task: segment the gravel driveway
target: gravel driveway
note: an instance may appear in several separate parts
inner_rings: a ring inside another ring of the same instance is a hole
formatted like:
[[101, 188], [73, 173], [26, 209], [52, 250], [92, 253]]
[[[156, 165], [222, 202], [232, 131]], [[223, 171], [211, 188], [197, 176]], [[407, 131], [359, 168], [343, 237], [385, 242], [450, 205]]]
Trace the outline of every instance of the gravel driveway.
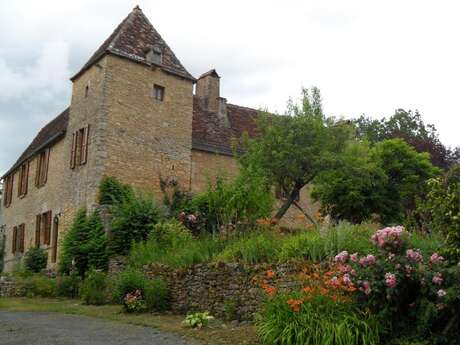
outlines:
[[180, 336], [161, 332], [151, 328], [124, 324], [116, 322], [82, 316], [35, 312], [12, 312], [0, 310], [0, 345], [19, 345], [126, 345], [197, 345], [198, 343]]

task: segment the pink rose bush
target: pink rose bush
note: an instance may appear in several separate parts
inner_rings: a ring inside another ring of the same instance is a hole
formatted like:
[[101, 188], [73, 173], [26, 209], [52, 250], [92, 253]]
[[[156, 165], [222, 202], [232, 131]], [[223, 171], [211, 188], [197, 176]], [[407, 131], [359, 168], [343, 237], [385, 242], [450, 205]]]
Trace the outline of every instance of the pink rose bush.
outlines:
[[[455, 266], [456, 273], [450, 273], [449, 280], [447, 263], [441, 255], [434, 253], [425, 257], [420, 249], [414, 248], [408, 248], [409, 233], [401, 225], [378, 230], [370, 239], [375, 246], [374, 253], [354, 253], [350, 255], [347, 251], [343, 251], [335, 257], [335, 261], [339, 266], [339, 271], [344, 284], [356, 287], [355, 296], [358, 304], [362, 304], [364, 310], [370, 310], [375, 313], [382, 314], [384, 319], [389, 319], [396, 328], [408, 320], [415, 323], [419, 315], [429, 315], [434, 318], [444, 317], [456, 307], [449, 308], [449, 302], [455, 299], [458, 305], [460, 287], [452, 277], [456, 274], [460, 277], [460, 270]], [[430, 319], [423, 320], [423, 322], [438, 322]], [[425, 325], [425, 329], [420, 332], [426, 332], [430, 328]], [[428, 310], [437, 310], [435, 314]]]

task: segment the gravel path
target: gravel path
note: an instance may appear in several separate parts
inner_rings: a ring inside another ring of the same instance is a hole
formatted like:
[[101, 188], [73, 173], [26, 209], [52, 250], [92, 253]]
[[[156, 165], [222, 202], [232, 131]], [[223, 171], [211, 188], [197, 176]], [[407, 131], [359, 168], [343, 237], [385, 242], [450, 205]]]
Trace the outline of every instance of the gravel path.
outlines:
[[120, 345], [197, 345], [198, 343], [177, 335], [161, 332], [151, 328], [124, 324], [116, 322], [82, 316], [35, 312], [12, 312], [0, 310], [0, 345], [7, 345]]

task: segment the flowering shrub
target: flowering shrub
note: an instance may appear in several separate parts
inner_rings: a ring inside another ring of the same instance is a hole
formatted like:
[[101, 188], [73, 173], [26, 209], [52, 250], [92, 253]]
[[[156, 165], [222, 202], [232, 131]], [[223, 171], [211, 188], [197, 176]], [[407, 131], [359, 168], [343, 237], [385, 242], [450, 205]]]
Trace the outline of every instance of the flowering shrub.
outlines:
[[[448, 321], [453, 318], [454, 323], [458, 315], [456, 309], [459, 301], [458, 284], [455, 280], [458, 275], [458, 268], [449, 270], [443, 257], [439, 253], [434, 253], [429, 257], [424, 257], [419, 249], [407, 247], [408, 234], [402, 226], [380, 229], [370, 238], [376, 247], [375, 253], [365, 255], [353, 254], [344, 251], [335, 256], [335, 262], [339, 265], [338, 274], [335, 278], [342, 281], [347, 286], [356, 288], [356, 299], [363, 309], [368, 309], [374, 313], [380, 315], [382, 319], [390, 322], [390, 326], [393, 331], [408, 331], [404, 328], [411, 324], [417, 324], [417, 335], [428, 334], [441, 328], [444, 334], [450, 330], [442, 327], [440, 320]], [[448, 282], [446, 278], [448, 270], [450, 277]], [[450, 303], [453, 307], [447, 308]]]
[[124, 298], [124, 302], [123, 304], [126, 312], [140, 312], [145, 310], [146, 309], [146, 305], [143, 299], [142, 295], [141, 290], [137, 289], [135, 291], [131, 293], [127, 293], [125, 297]]

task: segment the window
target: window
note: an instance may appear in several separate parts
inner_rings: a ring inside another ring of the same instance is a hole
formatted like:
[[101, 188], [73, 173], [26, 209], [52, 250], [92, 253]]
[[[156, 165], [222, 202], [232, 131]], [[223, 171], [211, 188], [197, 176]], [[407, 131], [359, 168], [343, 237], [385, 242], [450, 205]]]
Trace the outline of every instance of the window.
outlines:
[[57, 252], [58, 236], [59, 224], [59, 220], [56, 216], [55, 219], [53, 223], [53, 234], [52, 249], [51, 262], [54, 263], [57, 261]]
[[20, 224], [22, 225], [16, 226], [13, 229], [12, 248], [12, 252], [13, 254], [20, 253], [24, 253], [25, 233], [25, 224]]
[[155, 84], [154, 83], [153, 97], [157, 100], [162, 101], [164, 100], [165, 88], [159, 85]]
[[19, 169], [18, 191], [18, 197], [22, 198], [23, 197], [27, 194], [28, 184], [29, 166], [29, 162], [23, 164]]
[[72, 144], [70, 166], [72, 170], [77, 166], [86, 164], [87, 160], [89, 140], [89, 126], [82, 128], [77, 131], [73, 133]]
[[46, 184], [48, 171], [49, 161], [50, 150], [49, 148], [39, 154], [37, 158], [37, 162], [35, 179], [35, 183], [36, 187], [41, 187]]
[[14, 173], [12, 173], [4, 179], [4, 188], [3, 203], [5, 207], [9, 207], [11, 205], [12, 199], [13, 189], [14, 177]]
[[36, 218], [35, 242], [35, 244], [38, 248], [41, 244], [50, 245], [51, 233], [52, 213], [53, 212], [49, 211], [42, 214], [37, 215]]

